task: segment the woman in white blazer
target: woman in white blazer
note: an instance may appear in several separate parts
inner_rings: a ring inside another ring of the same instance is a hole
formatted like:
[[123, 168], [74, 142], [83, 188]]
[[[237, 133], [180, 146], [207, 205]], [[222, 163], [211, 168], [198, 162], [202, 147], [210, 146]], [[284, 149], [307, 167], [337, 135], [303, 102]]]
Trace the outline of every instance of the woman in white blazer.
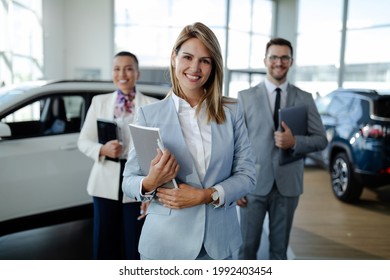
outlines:
[[[87, 191], [93, 198], [94, 209], [93, 254], [93, 259], [139, 259], [138, 246], [139, 237], [143, 223], [143, 215], [139, 216], [141, 209], [144, 205], [123, 195], [121, 186], [123, 169], [125, 164], [131, 140], [128, 124], [134, 122], [135, 113], [139, 106], [157, 101], [157, 99], [147, 96], [136, 90], [136, 83], [139, 78], [138, 58], [130, 52], [120, 52], [114, 56], [112, 76], [117, 90], [112, 93], [95, 96], [88, 110], [78, 141], [79, 150], [95, 161], [88, 180]], [[118, 139], [109, 141], [103, 145], [98, 142], [97, 119], [103, 119], [116, 122], [119, 128]]]
[[[162, 152], [156, 150], [156, 157], [152, 160], [149, 174], [142, 174], [135, 150], [131, 148], [124, 172], [123, 190], [126, 194], [140, 201], [152, 199], [141, 234], [139, 249], [142, 259], [229, 259], [240, 246], [242, 241], [236, 209], [236, 200], [253, 189], [256, 175], [254, 161], [242, 112], [236, 101], [222, 96], [223, 72], [223, 63], [218, 40], [212, 31], [200, 22], [185, 27], [180, 34], [173, 48], [170, 67], [172, 86], [167, 98], [159, 102], [141, 107], [137, 113], [137, 123], [141, 125], [160, 128], [161, 137], [166, 149]], [[172, 189], [158, 187], [175, 178], [180, 188]]]

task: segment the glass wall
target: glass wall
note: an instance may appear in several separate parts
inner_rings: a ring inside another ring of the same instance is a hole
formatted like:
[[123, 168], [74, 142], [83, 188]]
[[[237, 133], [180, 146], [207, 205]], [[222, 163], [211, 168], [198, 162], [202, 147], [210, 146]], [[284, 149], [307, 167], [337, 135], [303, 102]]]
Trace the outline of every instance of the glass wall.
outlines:
[[359, 0], [349, 0], [345, 55], [344, 87], [360, 87], [380, 89], [390, 89], [390, 19], [389, 15], [390, 5], [390, 1], [386, 0], [375, 0], [371, 1]]
[[[215, 32], [222, 49], [226, 70], [226, 80], [230, 79], [230, 84], [225, 87], [225, 94], [232, 96], [237, 95], [237, 90], [249, 87], [252, 75], [241, 70], [262, 68], [262, 53], [258, 49], [263, 49], [266, 42], [270, 39], [273, 10], [272, 0], [197, 0], [195, 5], [189, 5], [188, 0], [147, 0], [143, 1], [131, 0], [115, 0], [115, 51], [128, 50], [136, 53], [140, 60], [141, 67], [152, 67], [166, 69], [169, 65], [171, 49], [178, 34], [185, 25], [198, 21], [205, 23]], [[166, 80], [161, 82], [170, 82], [167, 76]]]
[[142, 1], [134, 0], [115, 0], [115, 43], [116, 51], [127, 50], [134, 52], [142, 61], [142, 66], [147, 67], [167, 67], [169, 62], [171, 49], [176, 38], [183, 27], [188, 24], [198, 21], [202, 22], [213, 28], [213, 30], [217, 35], [221, 45], [225, 45], [224, 35], [226, 16], [226, 0], [197, 0], [196, 5], [189, 5], [188, 1], [184, 0], [146, 0]]
[[388, 49], [390, 45], [390, 18], [387, 12], [390, 8], [390, 1], [384, 0], [374, 0], [370, 1], [360, 0], [346, 0], [342, 1], [336, 0], [299, 0], [297, 46], [295, 62], [296, 70], [295, 83], [307, 91], [323, 95], [339, 87], [358, 87], [379, 89], [389, 88], [390, 76], [390, 53]]
[[236, 97], [238, 91], [245, 89], [258, 83], [264, 78], [264, 66], [263, 61], [265, 45], [271, 37], [274, 8], [273, 1], [253, 1], [231, 0], [230, 4], [228, 30], [228, 45], [227, 52], [228, 56], [226, 74], [228, 82], [229, 96]]
[[0, 86], [25, 81], [42, 79], [43, 59], [43, 34], [41, 21], [42, 11], [42, 0], [10, 0], [8, 1], [0, 1]]
[[[134, 52], [139, 56], [141, 68], [157, 69], [166, 74], [155, 79], [159, 82], [170, 82], [167, 70], [172, 45], [183, 26], [199, 20], [211, 27], [216, 34], [222, 47], [225, 66], [225, 94], [235, 97], [238, 91], [258, 83], [264, 78], [264, 68], [262, 60], [264, 47], [272, 34], [275, 11], [280, 0], [198, 0], [195, 5], [189, 5], [188, 0], [112, 0], [115, 6], [114, 25], [115, 51], [126, 50]], [[291, 79], [296, 84], [306, 90], [323, 95], [338, 87], [389, 88], [390, 76], [390, 18], [387, 11], [390, 10], [390, 1], [386, 0], [314, 0], [290, 0], [298, 2], [297, 18], [298, 17], [295, 57], [295, 67]], [[40, 79], [43, 75], [43, 55], [42, 0], [0, 0], [0, 85]], [[278, 24], [290, 24], [278, 18]]]
[[299, 0], [298, 23], [298, 30], [295, 60], [295, 82], [299, 87], [312, 93], [316, 93], [323, 94], [333, 89], [337, 88], [338, 74], [340, 63], [341, 37], [343, 7], [342, 5], [343, 1], [337, 0]]

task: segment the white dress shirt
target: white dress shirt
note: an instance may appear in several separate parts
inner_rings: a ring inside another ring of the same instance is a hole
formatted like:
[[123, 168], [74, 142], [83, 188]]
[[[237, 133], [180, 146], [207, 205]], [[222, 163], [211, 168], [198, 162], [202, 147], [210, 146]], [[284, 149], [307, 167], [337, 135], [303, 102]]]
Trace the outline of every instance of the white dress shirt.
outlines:
[[[173, 93], [172, 96], [177, 111], [183, 135], [191, 154], [201, 180], [203, 181], [205, 176], [206, 171], [209, 166], [211, 156], [212, 138], [211, 124], [207, 123], [206, 104], [204, 103], [201, 104], [201, 109], [198, 116], [196, 116], [196, 110], [198, 105], [193, 107], [186, 101]], [[224, 200], [225, 195], [222, 186], [218, 185], [214, 186], [219, 195], [219, 202], [218, 207], [224, 204], [225, 198]]]
[[[206, 173], [206, 171], [209, 166], [211, 156], [212, 138], [211, 124], [207, 123], [206, 104], [201, 104], [202, 107], [198, 116], [196, 116], [196, 112], [197, 106], [193, 107], [185, 100], [172, 93], [172, 96], [178, 116], [184, 138], [192, 157], [193, 161], [202, 182], [203, 181]], [[225, 201], [225, 195], [224, 190], [221, 185], [213, 186], [219, 194], [219, 202], [216, 207], [222, 206]], [[150, 199], [154, 192], [155, 191], [142, 194], [142, 180], [141, 183], [141, 195]]]
[[272, 114], [274, 113], [275, 102], [276, 96], [276, 88], [280, 88], [281, 90], [281, 99], [280, 108], [285, 108], [287, 100], [287, 87], [288, 83], [287, 81], [282, 84], [278, 86], [277, 86], [272, 83], [267, 79], [265, 79], [265, 85], [267, 90], [269, 102], [270, 102], [270, 106]]
[[[286, 81], [282, 84], [278, 86], [276, 86], [267, 79], [264, 80], [267, 91], [268, 97], [270, 104], [271, 110], [273, 115], [275, 107], [276, 92], [276, 88], [280, 88], [281, 90], [280, 108], [284, 108], [286, 107], [287, 99], [287, 90], [288, 82]], [[296, 142], [293, 147], [290, 149], [295, 150], [296, 144]]]

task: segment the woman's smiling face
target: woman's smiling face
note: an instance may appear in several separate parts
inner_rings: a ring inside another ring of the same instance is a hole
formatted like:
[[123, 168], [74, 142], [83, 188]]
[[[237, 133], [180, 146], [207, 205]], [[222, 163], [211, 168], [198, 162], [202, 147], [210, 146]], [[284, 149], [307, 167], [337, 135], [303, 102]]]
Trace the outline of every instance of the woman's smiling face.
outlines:
[[112, 75], [115, 86], [119, 89], [125, 94], [128, 94], [133, 91], [136, 83], [139, 78], [139, 73], [138, 68], [136, 62], [132, 57], [126, 56], [118, 56], [114, 58], [113, 65]]
[[199, 39], [195, 38], [191, 38], [182, 44], [178, 53], [173, 55], [173, 60], [172, 62], [175, 69], [175, 75], [185, 95], [194, 94], [203, 94], [203, 87], [209, 78], [212, 70], [212, 59], [207, 49]]

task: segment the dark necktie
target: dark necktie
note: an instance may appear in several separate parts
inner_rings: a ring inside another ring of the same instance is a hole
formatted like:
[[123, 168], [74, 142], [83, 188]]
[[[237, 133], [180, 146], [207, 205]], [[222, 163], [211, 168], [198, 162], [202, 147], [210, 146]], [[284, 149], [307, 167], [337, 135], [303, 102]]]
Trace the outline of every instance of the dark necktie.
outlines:
[[275, 103], [274, 112], [274, 120], [275, 130], [277, 130], [279, 125], [279, 112], [278, 112], [280, 108], [280, 101], [281, 95], [280, 97], [281, 91], [280, 87], [275, 89], [276, 93]]

